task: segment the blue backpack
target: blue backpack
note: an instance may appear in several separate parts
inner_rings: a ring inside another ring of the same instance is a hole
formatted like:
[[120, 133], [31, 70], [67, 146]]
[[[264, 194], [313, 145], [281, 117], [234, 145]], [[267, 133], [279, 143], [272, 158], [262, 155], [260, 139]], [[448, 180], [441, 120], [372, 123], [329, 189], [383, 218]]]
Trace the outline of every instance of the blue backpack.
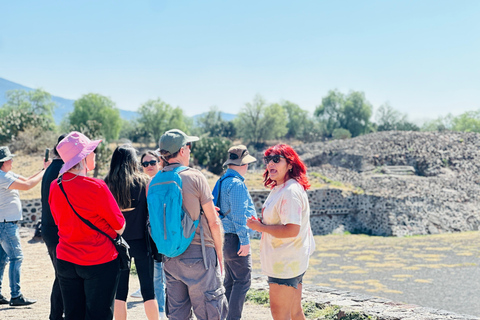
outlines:
[[[157, 247], [158, 252], [168, 257], [175, 257], [181, 254], [188, 248], [195, 234], [195, 231], [200, 221], [201, 213], [198, 220], [193, 221], [190, 216], [183, 207], [182, 186], [182, 180], [179, 173], [190, 168], [183, 166], [179, 166], [170, 171], [161, 171], [157, 173], [150, 183], [148, 193], [147, 199], [151, 232], [151, 236]], [[200, 223], [201, 232], [202, 250], [204, 246], [203, 241], [203, 230]]]

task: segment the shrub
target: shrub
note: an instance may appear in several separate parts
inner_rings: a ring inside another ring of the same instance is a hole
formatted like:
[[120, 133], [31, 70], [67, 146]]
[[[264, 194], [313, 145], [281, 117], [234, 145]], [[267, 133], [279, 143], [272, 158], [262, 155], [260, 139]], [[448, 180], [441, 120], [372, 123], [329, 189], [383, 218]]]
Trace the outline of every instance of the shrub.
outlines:
[[39, 127], [30, 127], [18, 133], [18, 137], [17, 135], [10, 144], [10, 148], [12, 152], [16, 152], [17, 150], [21, 150], [25, 154], [31, 153], [35, 153], [46, 150], [44, 148], [53, 148], [56, 143], [58, 138], [58, 134], [53, 131], [46, 131]]
[[352, 135], [349, 130], [342, 128], [338, 128], [334, 130], [333, 129], [332, 135], [333, 139], [348, 139], [352, 137]]
[[220, 174], [223, 170], [223, 164], [226, 160], [228, 155], [228, 150], [231, 146], [231, 142], [229, 139], [217, 137], [206, 137], [208, 138], [203, 138], [193, 144], [192, 153], [194, 157], [198, 164], [206, 167], [211, 172], [215, 174]]
[[30, 128], [38, 128], [42, 131], [46, 131], [50, 130], [50, 122], [46, 118], [26, 110], [18, 109], [20, 110], [8, 110], [4, 109], [0, 114], [0, 144], [4, 144], [8, 143], [13, 140], [22, 132]]

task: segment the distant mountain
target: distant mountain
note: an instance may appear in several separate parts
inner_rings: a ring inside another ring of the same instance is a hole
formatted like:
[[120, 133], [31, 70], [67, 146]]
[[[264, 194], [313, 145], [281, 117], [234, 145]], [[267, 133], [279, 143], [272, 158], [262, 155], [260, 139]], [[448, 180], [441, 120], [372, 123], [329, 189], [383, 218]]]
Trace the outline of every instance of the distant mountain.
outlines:
[[[75, 100], [66, 99], [64, 98], [52, 95], [52, 101], [58, 105], [54, 110], [54, 119], [57, 126], [67, 114], [73, 111], [73, 104]], [[10, 90], [22, 90], [31, 91], [36, 90], [2, 78], [0, 78], [0, 106], [7, 102], [6, 92]], [[139, 116], [137, 112], [133, 111], [124, 110], [120, 109], [120, 114], [121, 118], [126, 120], [130, 120]]]
[[[54, 110], [54, 119], [57, 126], [67, 114], [73, 111], [73, 104], [75, 100], [66, 99], [64, 98], [52, 95], [52, 100], [58, 105]], [[0, 108], [7, 101], [6, 96], [6, 92], [10, 90], [22, 90], [31, 91], [36, 90], [2, 78], [0, 78]], [[122, 119], [129, 120], [139, 117], [138, 112], [125, 110], [120, 109], [120, 115]], [[234, 114], [221, 112], [222, 117], [224, 121], [229, 121], [233, 120], [237, 116]], [[206, 113], [199, 114], [192, 117], [195, 124], [198, 118], [207, 114]]]
[[[225, 121], [232, 121], [238, 115], [234, 114], [233, 114], [221, 112], [220, 111], [222, 119]], [[192, 118], [194, 122], [196, 125], [199, 118], [204, 116], [209, 112], [205, 112], [200, 114], [192, 116]]]

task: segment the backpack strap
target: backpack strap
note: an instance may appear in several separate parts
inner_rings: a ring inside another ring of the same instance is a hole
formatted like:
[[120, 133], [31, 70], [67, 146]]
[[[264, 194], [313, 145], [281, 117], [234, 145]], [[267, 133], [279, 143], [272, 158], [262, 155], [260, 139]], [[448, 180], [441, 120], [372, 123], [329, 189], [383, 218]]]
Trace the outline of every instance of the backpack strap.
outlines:
[[[203, 210], [200, 205], [199, 223], [201, 244], [202, 255], [204, 263], [205, 269], [207, 270], [209, 269], [206, 260], [205, 243], [205, 239], [202, 221]], [[184, 166], [180, 166], [173, 169], [171, 170], [174, 172], [178, 174], [181, 180], [181, 178], [180, 173], [191, 168]], [[183, 205], [183, 202], [182, 204], [183, 210], [188, 214], [190, 214]]]
[[219, 213], [221, 219], [225, 218], [227, 214], [231, 211], [231, 207], [227, 212], [221, 212], [221, 210], [220, 205], [221, 207], [221, 193], [222, 187], [221, 189], [222, 183], [222, 182], [228, 178], [234, 178], [237, 176], [231, 175], [227, 175], [219, 180], [218, 192], [218, 196], [217, 205], [220, 209], [220, 212]]

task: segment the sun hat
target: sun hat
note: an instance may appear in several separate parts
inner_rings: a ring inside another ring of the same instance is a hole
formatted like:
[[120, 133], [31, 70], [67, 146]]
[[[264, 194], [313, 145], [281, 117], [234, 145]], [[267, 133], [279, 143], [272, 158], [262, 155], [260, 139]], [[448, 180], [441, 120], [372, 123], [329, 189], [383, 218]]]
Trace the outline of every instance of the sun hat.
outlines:
[[16, 155], [14, 154], [12, 154], [7, 146], [3, 146], [1, 147], [0, 148], [0, 162], [5, 162], [11, 159]]
[[225, 163], [224, 162], [224, 166], [231, 164], [234, 165], [241, 166], [257, 161], [257, 159], [250, 155], [248, 150], [246, 146], [242, 145], [235, 145], [237, 146], [233, 146], [228, 150], [229, 154], [229, 157]]
[[102, 140], [96, 140], [92, 141], [87, 137], [81, 133], [76, 131], [73, 131], [67, 135], [64, 139], [59, 142], [56, 148], [60, 156], [64, 162], [64, 164], [60, 171], [60, 175], [64, 173], [73, 167], [77, 164], [89, 154], [94, 151]]
[[167, 131], [163, 134], [159, 140], [159, 148], [157, 152], [161, 153], [162, 150], [167, 152], [173, 154], [177, 152], [185, 145], [190, 142], [198, 141], [200, 137], [186, 135], [184, 132], [178, 129], [174, 129]]

